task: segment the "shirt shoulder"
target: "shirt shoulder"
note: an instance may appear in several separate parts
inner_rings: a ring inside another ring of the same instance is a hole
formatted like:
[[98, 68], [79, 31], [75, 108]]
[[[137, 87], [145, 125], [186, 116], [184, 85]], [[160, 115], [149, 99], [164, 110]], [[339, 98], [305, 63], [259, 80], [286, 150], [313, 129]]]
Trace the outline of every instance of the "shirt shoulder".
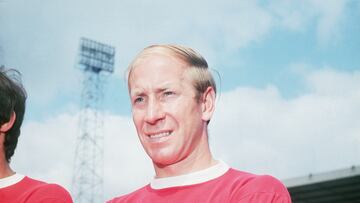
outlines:
[[26, 177], [24, 184], [25, 186], [27, 185], [29, 189], [24, 196], [28, 199], [27, 200], [26, 203], [73, 203], [72, 199], [69, 193], [66, 189], [61, 186], [57, 184], [52, 184]]
[[230, 169], [229, 174], [232, 180], [233, 189], [231, 193], [231, 202], [249, 202], [276, 203], [291, 203], [291, 199], [287, 189], [281, 181], [269, 175], [257, 175], [240, 171], [234, 169]]

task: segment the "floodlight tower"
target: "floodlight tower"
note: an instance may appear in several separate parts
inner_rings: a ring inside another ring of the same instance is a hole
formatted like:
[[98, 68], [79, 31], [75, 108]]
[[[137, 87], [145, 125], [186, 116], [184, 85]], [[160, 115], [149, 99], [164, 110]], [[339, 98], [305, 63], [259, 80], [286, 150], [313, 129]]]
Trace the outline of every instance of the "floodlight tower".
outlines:
[[103, 144], [104, 136], [102, 131], [103, 123], [103, 117], [100, 108], [103, 98], [103, 84], [105, 81], [105, 77], [113, 72], [115, 49], [114, 47], [81, 37], [79, 54], [78, 67], [84, 72], [83, 88], [81, 96], [81, 111], [79, 121], [79, 134], [76, 142], [75, 157], [72, 184], [72, 190], [74, 202], [79, 203], [96, 203], [103, 202]]

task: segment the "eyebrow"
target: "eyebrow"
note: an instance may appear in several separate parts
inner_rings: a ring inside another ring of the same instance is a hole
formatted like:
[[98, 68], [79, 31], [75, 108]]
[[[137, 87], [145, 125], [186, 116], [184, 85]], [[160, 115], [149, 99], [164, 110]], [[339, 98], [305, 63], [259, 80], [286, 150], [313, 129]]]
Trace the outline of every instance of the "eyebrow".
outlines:
[[144, 91], [143, 90], [135, 89], [136, 90], [131, 91], [133, 90], [130, 90], [130, 97], [139, 96], [144, 95]]
[[[165, 82], [159, 85], [158, 86], [155, 90], [156, 93], [162, 92], [172, 88], [172, 86], [173, 86], [175, 82]], [[146, 90], [146, 88], [135, 88], [132, 90], [130, 90], [130, 96], [140, 96], [145, 94]], [[180, 86], [182, 86], [181, 81], [180, 82]]]

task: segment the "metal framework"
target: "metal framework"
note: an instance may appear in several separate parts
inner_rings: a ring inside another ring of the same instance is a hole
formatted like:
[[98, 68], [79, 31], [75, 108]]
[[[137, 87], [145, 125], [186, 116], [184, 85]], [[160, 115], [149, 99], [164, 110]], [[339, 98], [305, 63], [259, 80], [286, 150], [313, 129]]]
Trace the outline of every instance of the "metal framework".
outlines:
[[81, 98], [81, 111], [79, 121], [79, 133], [76, 144], [72, 184], [72, 190], [74, 202], [79, 203], [96, 203], [103, 202], [103, 143], [104, 139], [103, 130], [103, 116], [100, 108], [103, 98], [103, 87], [105, 80], [105, 76], [113, 73], [115, 48], [86, 38], [81, 38], [79, 56], [78, 67], [84, 72], [83, 88]]

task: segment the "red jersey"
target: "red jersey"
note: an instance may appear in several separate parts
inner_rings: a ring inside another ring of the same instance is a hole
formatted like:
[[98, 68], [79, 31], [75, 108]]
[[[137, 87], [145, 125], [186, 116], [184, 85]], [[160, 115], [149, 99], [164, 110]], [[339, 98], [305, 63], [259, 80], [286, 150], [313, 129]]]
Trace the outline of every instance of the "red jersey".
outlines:
[[151, 183], [140, 189], [127, 195], [116, 198], [107, 202], [108, 203], [155, 203], [175, 202], [184, 203], [250, 203], [291, 203], [291, 199], [285, 186], [278, 180], [271, 176], [265, 175], [256, 175], [240, 171], [226, 167], [223, 162], [216, 166], [202, 171], [191, 174], [168, 178], [154, 179]]
[[41, 181], [35, 180], [25, 176], [16, 174], [6, 178], [0, 179], [0, 203], [73, 203], [70, 195], [65, 189], [60, 186], [56, 184], [49, 184]]

